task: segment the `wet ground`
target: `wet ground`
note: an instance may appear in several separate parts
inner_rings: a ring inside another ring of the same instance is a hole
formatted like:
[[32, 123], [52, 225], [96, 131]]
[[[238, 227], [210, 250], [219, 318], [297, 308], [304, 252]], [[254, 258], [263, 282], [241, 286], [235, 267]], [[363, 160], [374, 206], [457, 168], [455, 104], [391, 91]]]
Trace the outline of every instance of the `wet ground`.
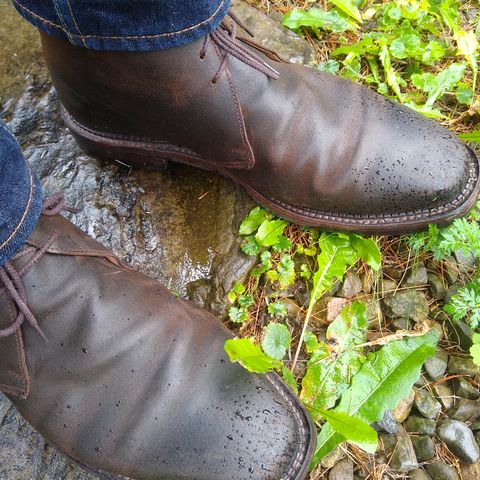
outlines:
[[[252, 261], [240, 252], [236, 233], [241, 220], [254, 204], [244, 192], [217, 175], [173, 163], [166, 171], [133, 170], [121, 165], [90, 157], [81, 151], [61, 121], [57, 96], [49, 81], [36, 30], [18, 16], [10, 4], [0, 0], [0, 118], [7, 123], [17, 137], [26, 157], [41, 178], [46, 195], [63, 190], [68, 204], [82, 210], [79, 214], [72, 217], [72, 221], [102, 243], [110, 247], [132, 265], [163, 282], [174, 292], [222, 315], [226, 293], [234, 281], [247, 273]], [[63, 479], [67, 480], [95, 478], [71, 464], [28, 426], [0, 393], [0, 479], [31, 480]], [[315, 56], [310, 46], [291, 32], [285, 32], [276, 22], [241, 3], [236, 3], [236, 12], [256, 34], [256, 41], [275, 49], [285, 57], [297, 62], [312, 63]]]

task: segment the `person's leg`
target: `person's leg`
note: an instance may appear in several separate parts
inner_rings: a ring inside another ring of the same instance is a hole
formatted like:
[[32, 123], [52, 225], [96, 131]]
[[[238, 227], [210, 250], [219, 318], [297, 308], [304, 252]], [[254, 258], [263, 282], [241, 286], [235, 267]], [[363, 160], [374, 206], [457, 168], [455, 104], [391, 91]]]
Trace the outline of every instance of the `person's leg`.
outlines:
[[190, 1], [168, 0], [137, 0], [133, 1], [117, 0], [110, 1], [88, 0], [51, 0], [47, 1], [29, 0], [12, 0], [14, 5], [21, 15], [42, 31], [50, 35], [68, 40], [75, 45], [97, 50], [138, 51], [148, 51], [169, 48], [186, 44], [204, 36], [215, 30], [227, 13], [231, 0], [200, 0]]
[[34, 172], [30, 168], [26, 162], [14, 137], [4, 124], [0, 120], [0, 267], [13, 257], [22, 247], [34, 230], [39, 218], [42, 204], [42, 196], [40, 183]]

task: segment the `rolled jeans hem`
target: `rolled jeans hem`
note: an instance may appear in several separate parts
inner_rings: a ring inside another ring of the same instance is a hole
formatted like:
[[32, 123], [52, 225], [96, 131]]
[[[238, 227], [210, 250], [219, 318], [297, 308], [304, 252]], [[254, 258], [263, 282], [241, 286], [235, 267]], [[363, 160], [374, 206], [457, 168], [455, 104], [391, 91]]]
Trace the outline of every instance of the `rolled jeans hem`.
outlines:
[[[95, 17], [95, 14], [86, 12], [74, 14], [75, 7], [67, 0], [68, 9], [63, 12], [62, 2], [54, 1], [55, 9], [46, 13], [35, 11], [34, 6], [35, 2], [29, 1], [12, 0], [13, 4], [19, 13], [28, 21], [42, 31], [52, 36], [68, 40], [75, 45], [95, 50], [106, 51], [152, 51], [180, 46], [194, 41], [215, 30], [227, 14], [231, 0], [211, 0], [204, 2], [211, 5], [211, 11], [187, 25], [180, 24], [176, 25], [177, 18], [172, 18], [170, 25], [177, 27], [166, 30], [164, 25], [156, 31], [156, 24], [150, 20], [147, 10], [141, 21], [129, 23], [127, 32], [124, 25], [116, 27], [115, 22], [108, 22], [108, 26], [100, 22], [93, 30], [80, 25], [79, 17], [86, 16], [85, 24], [90, 25], [94, 19], [98, 20], [101, 16]], [[112, 18], [118, 17], [119, 13], [111, 12]], [[106, 13], [110, 13], [107, 5], [105, 9]], [[155, 7], [150, 6], [153, 12]]]
[[0, 122], [0, 143], [8, 142], [13, 146], [14, 152], [13, 158], [0, 158], [0, 162], [5, 162], [6, 170], [0, 170], [6, 174], [6, 178], [0, 178], [0, 199], [2, 204], [2, 212], [0, 212], [0, 267], [10, 260], [24, 245], [33, 232], [38, 222], [42, 208], [42, 191], [40, 181], [27, 164], [12, 134]]

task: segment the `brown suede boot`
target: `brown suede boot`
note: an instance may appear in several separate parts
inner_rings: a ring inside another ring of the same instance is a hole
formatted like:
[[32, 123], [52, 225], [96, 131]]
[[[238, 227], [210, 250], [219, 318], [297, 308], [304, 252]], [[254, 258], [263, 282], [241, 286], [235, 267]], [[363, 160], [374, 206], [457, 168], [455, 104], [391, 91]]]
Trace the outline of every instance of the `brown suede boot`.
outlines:
[[241, 185], [258, 202], [288, 220], [317, 227], [376, 233], [396, 233], [422, 229], [429, 223], [444, 223], [468, 212], [473, 205], [479, 191], [478, 161], [474, 153], [450, 132], [432, 121], [357, 84], [313, 69], [281, 62], [278, 57], [248, 40], [236, 38], [236, 25], [228, 20], [206, 38], [181, 47], [154, 52], [99, 52], [76, 47], [65, 41], [41, 34], [45, 56], [53, 81], [64, 107], [64, 118], [81, 145], [91, 152], [132, 165], [163, 167], [168, 159], [216, 171]]
[[128, 268], [110, 251], [90, 238], [58, 214], [62, 203], [58, 197], [48, 204], [34, 233], [23, 250], [10, 262], [0, 268], [0, 389], [7, 394], [20, 412], [46, 439], [81, 465], [107, 479], [164, 480], [295, 480], [305, 479], [315, 442], [315, 429], [305, 409], [276, 374], [256, 375], [229, 361], [222, 346], [230, 334], [217, 319], [207, 312], [173, 296], [157, 282]]

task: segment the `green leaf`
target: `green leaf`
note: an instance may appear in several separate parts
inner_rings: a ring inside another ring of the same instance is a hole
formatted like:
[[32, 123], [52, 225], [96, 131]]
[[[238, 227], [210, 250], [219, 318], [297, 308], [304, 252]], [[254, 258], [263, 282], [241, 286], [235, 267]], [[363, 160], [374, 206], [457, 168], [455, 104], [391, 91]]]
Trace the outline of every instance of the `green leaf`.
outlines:
[[342, 436], [346, 440], [353, 442], [372, 445], [370, 451], [372, 454], [376, 451], [378, 443], [378, 436], [376, 431], [369, 425], [360, 419], [339, 411], [327, 410], [318, 409], [317, 411], [321, 417], [328, 421], [333, 430]]
[[264, 251], [260, 256], [260, 265], [252, 270], [250, 274], [251, 276], [256, 277], [261, 275], [272, 268], [271, 257], [271, 253], [268, 251]]
[[278, 240], [287, 224], [284, 220], [277, 219], [275, 220], [264, 220], [259, 227], [257, 232], [255, 236], [255, 240], [260, 247], [264, 246], [266, 247], [274, 245]]
[[237, 323], [241, 323], [245, 322], [248, 318], [248, 313], [246, 309], [244, 308], [240, 308], [233, 306], [229, 309], [229, 318], [232, 322]]
[[356, 5], [350, 0], [330, 0], [337, 8], [358, 22], [362, 24], [362, 18], [360, 13]]
[[422, 55], [422, 61], [427, 64], [431, 64], [440, 60], [445, 56], [446, 51], [444, 45], [437, 41], [431, 40], [427, 45]]
[[472, 69], [473, 73], [473, 85], [472, 90], [475, 91], [476, 85], [476, 81], [478, 69], [477, 65], [478, 63], [476, 54], [479, 44], [475, 34], [473, 31], [466, 32], [460, 30], [455, 33], [455, 38], [457, 42], [458, 49], [458, 53], [464, 56], [470, 65]]
[[477, 334], [474, 334], [472, 338], [473, 344], [470, 348], [470, 353], [472, 357], [475, 364], [479, 366], [480, 366], [480, 334], [476, 333]]
[[272, 217], [272, 215], [264, 209], [260, 207], [254, 207], [248, 215], [242, 222], [239, 229], [239, 235], [249, 235], [256, 231], [263, 221]]
[[480, 130], [475, 130], [475, 131], [468, 133], [458, 135], [460, 136], [458, 137], [467, 142], [480, 142]]
[[295, 9], [288, 12], [282, 19], [282, 25], [287, 28], [297, 31], [302, 27], [308, 27], [313, 29], [318, 34], [319, 29], [338, 33], [350, 30], [354, 30], [358, 28], [356, 24], [343, 17], [335, 10], [327, 11], [316, 8], [311, 8], [310, 10], [306, 11]]
[[470, 105], [474, 97], [474, 92], [471, 87], [470, 87], [466, 84], [462, 82], [458, 84], [456, 91], [456, 97], [459, 103], [466, 105]]
[[[334, 411], [343, 412], [356, 417], [369, 424], [381, 420], [386, 409], [394, 409], [399, 401], [407, 395], [419, 377], [422, 365], [427, 357], [434, 355], [438, 337], [437, 332], [431, 332], [425, 335], [391, 342], [376, 352], [369, 355], [358, 373], [353, 377], [351, 385], [344, 393], [338, 406]], [[344, 437], [340, 435], [327, 423], [323, 427], [318, 436], [317, 447], [311, 467], [316, 466], [322, 458], [340, 443], [342, 442]]]
[[368, 265], [372, 268], [377, 271], [381, 268], [381, 257], [382, 257], [380, 249], [377, 243], [372, 239], [367, 239], [357, 235], [352, 240], [352, 244], [361, 259]]
[[285, 382], [292, 390], [297, 396], [298, 394], [298, 386], [296, 381], [293, 375], [287, 367], [283, 366], [282, 369], [282, 377]]
[[[301, 398], [315, 418], [315, 410], [331, 408], [349, 385], [350, 380], [357, 372], [363, 361], [363, 349], [353, 347], [365, 343], [368, 324], [365, 305], [361, 303], [353, 303], [343, 309], [341, 313], [329, 326], [326, 333], [327, 344], [316, 342], [318, 346], [312, 353], [311, 357], [307, 364], [307, 370], [302, 382]], [[310, 350], [314, 345], [314, 340], [310, 339], [309, 346]]]
[[390, 55], [387, 46], [383, 46], [380, 52], [379, 57], [381, 61], [385, 72], [386, 80], [389, 86], [390, 86], [401, 102], [403, 102], [404, 96], [401, 92], [396, 73], [392, 65]]
[[304, 336], [304, 341], [307, 352], [311, 354], [312, 353], [318, 349], [320, 344], [316, 336], [311, 332], [307, 331]]
[[287, 311], [286, 307], [284, 303], [280, 301], [275, 301], [277, 302], [272, 302], [268, 304], [268, 314], [272, 316], [276, 316], [281, 318], [285, 318], [287, 315]]
[[292, 244], [289, 239], [285, 236], [284, 235], [280, 235], [277, 240], [277, 241], [272, 247], [273, 251], [277, 252], [288, 251], [292, 246]]
[[249, 371], [259, 373], [266, 373], [282, 367], [282, 362], [270, 357], [262, 352], [261, 348], [255, 343], [253, 338], [246, 338], [240, 339], [236, 338], [227, 340], [224, 347], [229, 357], [231, 362], [237, 362]]
[[241, 294], [243, 295], [239, 295], [237, 299], [237, 303], [244, 309], [248, 309], [249, 308], [253, 305], [254, 301], [253, 296], [250, 294]]
[[325, 62], [321, 63], [318, 67], [319, 70], [333, 74], [336, 74], [339, 70], [340, 66], [339, 62], [338, 62], [334, 60], [328, 60]]
[[480, 327], [480, 278], [477, 278], [458, 290], [456, 294], [452, 296], [451, 300], [443, 308], [445, 312], [452, 316], [454, 321], [458, 321], [468, 316], [468, 322], [473, 329]]
[[241, 245], [241, 250], [246, 254], [250, 256], [255, 256], [259, 254], [260, 249], [257, 243], [254, 238], [255, 237], [249, 236], [244, 239]]
[[282, 360], [290, 346], [291, 340], [291, 335], [288, 329], [285, 325], [277, 323], [269, 323], [264, 330], [264, 336], [261, 343], [263, 351], [269, 356], [278, 360]]
[[277, 271], [279, 275], [278, 280], [282, 289], [284, 289], [293, 284], [295, 279], [295, 265], [290, 255], [282, 255], [282, 256], [277, 267]]

